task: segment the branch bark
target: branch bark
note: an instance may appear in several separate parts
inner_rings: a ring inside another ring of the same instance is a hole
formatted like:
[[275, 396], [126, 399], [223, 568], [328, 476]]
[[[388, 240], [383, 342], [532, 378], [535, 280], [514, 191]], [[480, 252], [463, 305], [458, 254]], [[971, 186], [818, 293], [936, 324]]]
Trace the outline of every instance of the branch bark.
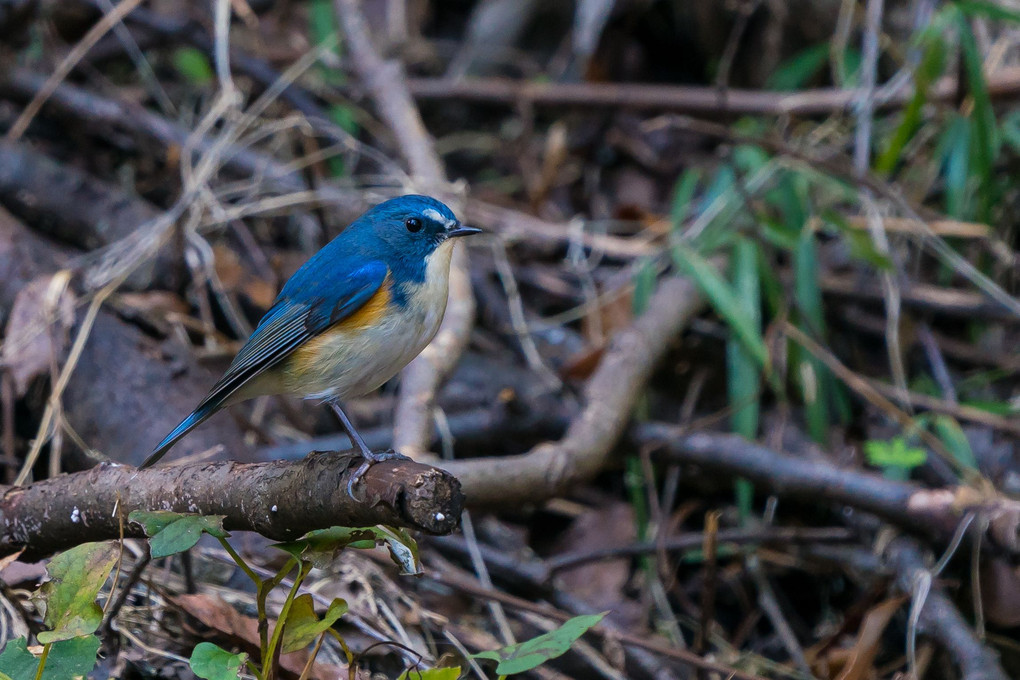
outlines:
[[[911, 483], [890, 481], [873, 474], [839, 467], [829, 463], [782, 454], [736, 435], [709, 433], [686, 434], [675, 426], [649, 423], [635, 428], [634, 441], [639, 445], [659, 447], [659, 457], [675, 464], [698, 466], [703, 473], [730, 475], [745, 478], [780, 496], [843, 504], [877, 515], [898, 526], [948, 543], [967, 511], [986, 513], [989, 518], [988, 540], [996, 548], [1011, 555], [1020, 554], [1020, 502], [1008, 498], [986, 494], [970, 487], [930, 489]], [[971, 522], [970, 531], [977, 531], [978, 522]]]
[[[938, 583], [932, 583], [926, 595], [915, 606], [921, 606], [918, 621], [918, 632], [932, 637], [949, 652], [959, 671], [960, 677], [970, 680], [1007, 680], [1008, 677], [999, 662], [997, 654], [981, 643], [970, 626]], [[920, 549], [915, 540], [905, 537], [898, 537], [890, 543], [886, 551], [886, 558], [896, 572], [896, 585], [906, 595], [916, 597], [918, 585], [932, 576], [925, 566]]]
[[128, 466], [102, 464], [87, 471], [48, 479], [25, 487], [0, 486], [0, 556], [25, 548], [24, 559], [35, 559], [84, 542], [111, 539], [143, 536], [141, 528], [126, 521], [131, 511], [157, 509], [208, 515], [225, 515], [225, 527], [230, 530], [251, 530], [276, 540], [291, 540], [312, 530], [339, 525], [350, 526], [394, 525], [432, 534], [451, 533], [458, 525], [464, 499], [457, 480], [441, 470], [407, 460], [387, 461], [372, 465], [356, 488], [364, 500], [353, 499], [345, 491], [360, 459], [346, 453], [314, 452], [302, 460], [249, 464], [217, 462], [136, 470]]

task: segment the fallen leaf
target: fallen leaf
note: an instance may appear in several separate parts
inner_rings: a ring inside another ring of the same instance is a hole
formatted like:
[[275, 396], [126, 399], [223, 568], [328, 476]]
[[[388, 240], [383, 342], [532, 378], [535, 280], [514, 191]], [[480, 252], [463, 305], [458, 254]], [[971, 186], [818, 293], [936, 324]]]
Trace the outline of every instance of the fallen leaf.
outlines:
[[214, 265], [217, 277], [225, 289], [230, 292], [243, 294], [256, 306], [262, 309], [268, 309], [272, 304], [277, 294], [275, 282], [268, 281], [256, 275], [250, 267], [245, 267], [236, 252], [223, 244], [218, 244], [213, 248], [214, 254]]
[[999, 558], [982, 559], [980, 571], [981, 597], [985, 617], [991, 623], [998, 626], [1009, 627], [1020, 626], [1020, 567], [1014, 566]]
[[[583, 511], [562, 535], [558, 537], [553, 549], [553, 554], [595, 551], [629, 544], [637, 540], [632, 506], [623, 502], [607, 502], [599, 507]], [[557, 581], [563, 590], [599, 609], [610, 609], [616, 612], [626, 611], [626, 598], [623, 591], [630, 577], [632, 559], [626, 557], [607, 560], [595, 561], [560, 571], [557, 575]]]
[[810, 659], [816, 675], [841, 680], [865, 680], [875, 676], [874, 661], [880, 650], [881, 637], [892, 618], [909, 598], [898, 597], [883, 601], [871, 607], [863, 616], [852, 646], [829, 647], [827, 643], [823, 651], [818, 649], [806, 650], [806, 656]]
[[25, 286], [15, 298], [7, 325], [1, 360], [10, 369], [16, 393], [20, 397], [24, 396], [33, 378], [49, 374], [52, 360], [60, 362], [68, 341], [68, 332], [74, 321], [74, 296], [68, 289], [70, 271], [62, 270], [55, 274], [38, 277]]

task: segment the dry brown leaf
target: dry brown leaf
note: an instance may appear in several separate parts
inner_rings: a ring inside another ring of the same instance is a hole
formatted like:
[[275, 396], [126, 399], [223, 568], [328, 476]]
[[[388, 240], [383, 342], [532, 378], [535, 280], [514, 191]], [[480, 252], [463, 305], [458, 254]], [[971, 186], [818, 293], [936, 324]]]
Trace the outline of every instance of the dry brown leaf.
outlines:
[[119, 316], [128, 320], [150, 326], [165, 335], [170, 333], [171, 326], [168, 320], [173, 316], [182, 317], [187, 316], [190, 311], [188, 304], [177, 294], [167, 291], [146, 291], [144, 292], [128, 292], [120, 293], [110, 299], [110, 304]]
[[584, 380], [591, 376], [603, 356], [605, 348], [603, 345], [596, 347], [589, 347], [569, 357], [560, 371], [561, 377], [567, 380]]
[[276, 296], [276, 287], [274, 283], [256, 276], [250, 268], [244, 266], [236, 252], [225, 245], [218, 244], [213, 248], [214, 256], [214, 265], [217, 277], [225, 289], [230, 292], [243, 294], [256, 306], [263, 309], [268, 309], [272, 304]]
[[620, 295], [615, 294], [606, 296], [601, 304], [591, 310], [589, 314], [582, 319], [582, 330], [587, 340], [593, 344], [602, 345], [618, 331], [629, 326], [634, 317], [633, 309], [632, 290], [628, 288], [626, 294]]
[[[626, 557], [607, 560], [595, 561], [560, 571], [556, 579], [558, 587], [597, 609], [612, 610], [619, 622], [635, 623], [637, 612], [624, 592], [631, 575], [631, 559]], [[609, 501], [597, 508], [587, 510], [578, 516], [570, 526], [555, 542], [554, 554], [595, 551], [633, 543], [636, 539], [636, 528], [632, 505], [619, 501]]]
[[16, 395], [24, 396], [32, 380], [39, 376], [49, 374], [51, 365], [54, 359], [59, 363], [67, 346], [68, 332], [74, 321], [74, 295], [67, 289], [71, 273], [65, 269], [54, 274], [38, 277], [25, 286], [17, 295], [13, 304], [4, 339], [2, 355], [3, 364], [9, 368], [13, 379]]
[[[185, 594], [170, 598], [172, 602], [204, 625], [217, 631], [245, 649], [250, 654], [257, 654], [259, 647], [258, 620], [252, 617], [244, 616], [221, 598], [203, 594]], [[308, 660], [309, 654], [307, 649], [280, 656], [280, 665], [285, 672], [298, 677]], [[312, 668], [311, 679], [330, 680], [341, 677], [346, 677], [347, 669], [316, 661]], [[270, 635], [275, 625], [275, 621], [270, 621]]]
[[1020, 568], [1013, 566], [1000, 558], [982, 560], [980, 571], [981, 598], [986, 619], [994, 625], [1006, 627], [1020, 626]]
[[25, 549], [24, 547], [16, 552], [5, 556], [0, 559], [0, 572], [2, 572], [9, 566], [16, 561], [24, 551]]
[[831, 648], [814, 664], [816, 672], [831, 678], [838, 669], [839, 674], [835, 676], [836, 680], [865, 680], [874, 674], [874, 661], [879, 651], [882, 634], [896, 612], [908, 599], [904, 597], [887, 599], [871, 607], [862, 619], [854, 645], [849, 648]]

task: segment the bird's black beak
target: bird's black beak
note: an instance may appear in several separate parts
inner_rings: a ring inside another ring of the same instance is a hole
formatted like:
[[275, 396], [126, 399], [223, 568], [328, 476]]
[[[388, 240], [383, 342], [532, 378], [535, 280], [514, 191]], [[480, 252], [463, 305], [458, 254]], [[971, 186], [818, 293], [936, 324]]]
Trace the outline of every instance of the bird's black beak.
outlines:
[[457, 237], [480, 233], [484, 230], [476, 227], [463, 225], [458, 225], [446, 231], [446, 235], [448, 238]]

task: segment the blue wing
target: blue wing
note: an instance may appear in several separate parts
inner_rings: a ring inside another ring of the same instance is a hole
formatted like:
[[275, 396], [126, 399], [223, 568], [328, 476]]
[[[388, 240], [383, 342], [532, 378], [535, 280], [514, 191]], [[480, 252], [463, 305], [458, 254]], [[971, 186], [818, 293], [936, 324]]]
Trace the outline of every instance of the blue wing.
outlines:
[[357, 311], [381, 288], [389, 271], [385, 263], [377, 261], [362, 262], [356, 266], [351, 262], [333, 259], [328, 264], [313, 256], [288, 282], [279, 296], [235, 358], [226, 372], [192, 413], [164, 438], [138, 469], [148, 467], [155, 463], [182, 437], [217, 411], [231, 395], [255, 377], [279, 363], [305, 342]]

